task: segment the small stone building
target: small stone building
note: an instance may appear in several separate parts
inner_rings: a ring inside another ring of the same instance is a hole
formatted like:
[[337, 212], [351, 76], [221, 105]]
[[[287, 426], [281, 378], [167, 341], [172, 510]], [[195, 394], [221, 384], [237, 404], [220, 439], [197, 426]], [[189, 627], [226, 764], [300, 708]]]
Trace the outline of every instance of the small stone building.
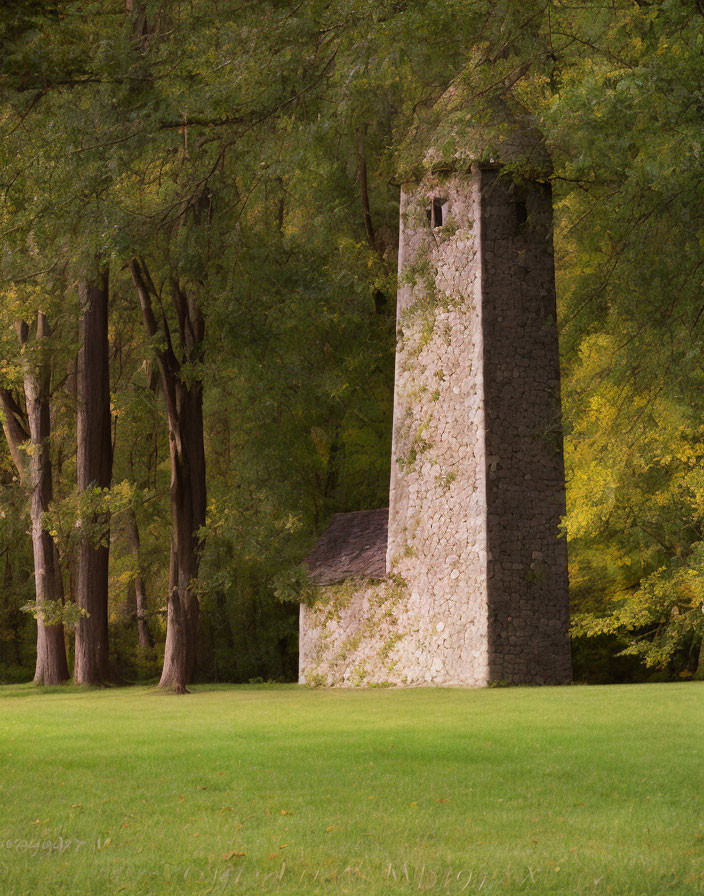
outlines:
[[312, 606], [300, 606], [300, 682], [330, 685], [486, 685], [492, 683], [568, 683], [571, 679], [566, 543], [558, 531], [565, 504], [549, 165], [543, 146], [522, 115], [512, 115], [491, 151], [476, 128], [449, 158], [433, 148], [420, 181], [403, 186], [401, 198], [393, 452], [389, 509], [336, 515], [308, 559], [311, 576], [321, 587], [321, 598]]

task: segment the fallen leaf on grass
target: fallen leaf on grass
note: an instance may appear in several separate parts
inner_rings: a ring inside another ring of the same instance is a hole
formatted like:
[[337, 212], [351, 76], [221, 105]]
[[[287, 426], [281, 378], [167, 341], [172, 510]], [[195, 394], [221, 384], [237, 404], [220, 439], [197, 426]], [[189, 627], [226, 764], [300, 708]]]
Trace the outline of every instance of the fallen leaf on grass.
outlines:
[[326, 832], [328, 832], [328, 833], [334, 830], [339, 826], [337, 825], [331, 825], [326, 828]]
[[239, 851], [233, 851], [225, 853], [222, 855], [224, 861], [228, 861], [234, 858], [239, 858], [245, 856], [245, 852]]
[[284, 849], [288, 847], [288, 843], [287, 843], [280, 845], [279, 849]]

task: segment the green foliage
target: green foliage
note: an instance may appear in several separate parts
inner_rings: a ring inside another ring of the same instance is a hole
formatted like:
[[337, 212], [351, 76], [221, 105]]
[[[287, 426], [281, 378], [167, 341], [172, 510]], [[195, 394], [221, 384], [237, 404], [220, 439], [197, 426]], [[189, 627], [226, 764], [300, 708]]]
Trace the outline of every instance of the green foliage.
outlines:
[[30, 614], [36, 619], [41, 618], [45, 625], [50, 626], [62, 623], [69, 628], [75, 628], [81, 618], [90, 615], [75, 603], [66, 604], [61, 601], [54, 601], [44, 600], [40, 606], [34, 601], [29, 601], [21, 607], [22, 611]]
[[131, 507], [134, 501], [134, 486], [126, 481], [114, 484], [111, 488], [89, 488], [81, 492], [74, 490], [59, 501], [54, 502], [49, 512], [44, 514], [43, 525], [59, 546], [61, 553], [68, 556], [74, 553], [77, 544], [85, 537], [93, 547], [109, 546], [111, 518]]
[[274, 594], [281, 602], [304, 603], [310, 607], [320, 596], [320, 589], [312, 583], [305, 565], [294, 568], [281, 576], [275, 581]]
[[[312, 0], [308, 4], [135, 0], [132, 4], [25, 0], [0, 9], [0, 275], [0, 385], [20, 397], [24, 375], [46, 350], [51, 363], [54, 502], [45, 522], [60, 546], [69, 620], [76, 540], [83, 534], [105, 545], [111, 519], [111, 629], [116, 656], [128, 679], [152, 673], [126, 646], [136, 633], [131, 591], [138, 573], [146, 585], [149, 623], [162, 645], [169, 550], [169, 443], [154, 356], [184, 326], [168, 297], [176, 281], [204, 315], [206, 339], [179, 365], [182, 382], [203, 389], [208, 508], [199, 591], [203, 607], [202, 676], [284, 678], [295, 670], [295, 601], [312, 598], [299, 563], [333, 512], [382, 506], [387, 502], [390, 461], [399, 183], [427, 170], [497, 156], [514, 177], [551, 179], [556, 200], [556, 247], [569, 485], [567, 518], [577, 650], [586, 677], [605, 675], [604, 651], [624, 652], [619, 674], [695, 675], [702, 644], [703, 449], [701, 356], [704, 205], [701, 146], [704, 21], [698, 3], [566, 4], [550, 2]], [[75, 283], [101, 265], [110, 266], [112, 398], [116, 486], [79, 497], [75, 487], [75, 362], [79, 311]], [[26, 497], [4, 447], [0, 456], [0, 666], [31, 666], [29, 608], [32, 598]], [[160, 336], [147, 339], [126, 264], [138, 255], [152, 276]], [[421, 315], [419, 351], [431, 334], [436, 293], [432, 266], [422, 257], [409, 276], [418, 292], [411, 313]], [[507, 138], [517, 117], [543, 132], [552, 157], [553, 173]], [[34, 323], [39, 309], [47, 315], [53, 333], [43, 346], [17, 343], [15, 323]], [[413, 465], [428, 447], [421, 427], [403, 463]], [[127, 512], [134, 512], [140, 538], [139, 555], [130, 540]], [[455, 225], [449, 220], [439, 236], [451, 237]]]
[[558, 192], [557, 266], [562, 317], [569, 482], [567, 522], [576, 637], [603, 645], [605, 635], [625, 654], [641, 658], [646, 667], [685, 677], [696, 673], [703, 635], [699, 581], [702, 569], [702, 488], [701, 367], [695, 360], [701, 352], [701, 266], [704, 231], [701, 198], [701, 114], [690, 99], [701, 80], [704, 16], [684, 4], [631, 5], [599, 14], [588, 8], [567, 27], [584, 49], [560, 63], [559, 86], [546, 101], [544, 117], [553, 146]]
[[136, 625], [133, 621], [126, 623], [124, 619], [119, 619], [111, 623], [109, 627], [111, 660], [122, 684], [146, 683], [157, 684], [160, 676], [163, 662], [164, 646], [162, 641], [152, 648], [139, 647]]

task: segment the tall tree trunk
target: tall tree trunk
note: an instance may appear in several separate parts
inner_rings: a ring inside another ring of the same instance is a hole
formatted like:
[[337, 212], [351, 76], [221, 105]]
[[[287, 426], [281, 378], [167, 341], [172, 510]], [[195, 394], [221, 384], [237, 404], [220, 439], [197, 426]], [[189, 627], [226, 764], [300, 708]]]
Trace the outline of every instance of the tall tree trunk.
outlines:
[[[95, 488], [108, 488], [111, 482], [112, 468], [111, 418], [110, 409], [108, 325], [108, 273], [104, 270], [97, 279], [81, 281], [79, 288], [81, 314], [77, 385], [77, 478], [79, 494]], [[85, 522], [88, 530], [81, 539], [78, 552], [77, 605], [88, 614], [80, 619], [76, 627], [74, 680], [76, 684], [102, 685], [108, 678], [108, 592], [109, 522], [104, 515], [92, 513]], [[103, 536], [99, 543], [97, 536], [102, 531]]]
[[146, 590], [141, 568], [141, 550], [138, 524], [134, 510], [130, 508], [127, 514], [127, 534], [130, 547], [136, 566], [136, 572], [132, 585], [134, 590], [135, 604], [138, 632], [138, 640], [140, 648], [151, 648], [154, 644], [147, 618], [147, 607]]
[[179, 321], [181, 361], [174, 351], [170, 333], [165, 318], [160, 328], [152, 309], [152, 298], [156, 291], [143, 261], [132, 260], [130, 269], [138, 294], [145, 328], [150, 340], [161, 335], [166, 346], [158, 350], [161, 386], [167, 412], [170, 439], [172, 532], [165, 654], [160, 687], [184, 694], [192, 678], [196, 660], [199, 605], [193, 586], [198, 575], [201, 554], [200, 531], [205, 522], [206, 497], [205, 457], [203, 435], [203, 389], [201, 380], [181, 377], [181, 362], [195, 364], [202, 362], [204, 322], [197, 304], [189, 298], [176, 279], [171, 282], [172, 299]]
[[48, 610], [49, 619], [56, 619], [56, 610], [63, 602], [63, 589], [57, 551], [51, 535], [44, 529], [42, 516], [48, 509], [53, 496], [53, 487], [49, 440], [50, 436], [50, 367], [41, 343], [49, 337], [49, 329], [44, 313], [38, 312], [36, 337], [40, 356], [38, 371], [28, 370], [24, 382], [28, 419], [32, 448], [30, 464], [31, 496], [31, 518], [38, 633], [37, 638], [37, 657], [34, 681], [39, 684], [50, 685], [61, 684], [69, 678], [63, 623], [46, 624], [44, 610]]
[[[27, 364], [24, 380], [26, 414], [16, 398], [7, 389], [0, 389], [0, 399], [3, 409], [3, 426], [12, 457], [21, 481], [29, 489], [37, 620], [37, 649], [34, 681], [38, 684], [55, 685], [64, 683], [69, 677], [63, 622], [55, 622], [57, 605], [63, 604], [63, 585], [57, 549], [52, 537], [43, 527], [42, 516], [49, 508], [53, 493], [53, 482], [50, 449], [51, 420], [50, 413], [51, 368], [44, 342], [50, 334], [45, 314], [38, 312], [36, 334], [38, 353], [37, 364]], [[24, 346], [28, 340], [29, 328], [23, 320], [16, 324], [20, 345]], [[29, 440], [32, 447], [29, 461], [20, 446]], [[45, 624], [45, 612], [54, 624]]]
[[172, 478], [171, 485], [172, 538], [170, 569], [169, 595], [167, 607], [167, 634], [164, 663], [160, 686], [183, 694], [191, 680], [196, 663], [199, 605], [193, 586], [199, 572], [200, 554], [199, 531], [205, 522], [206, 499], [205, 486], [205, 461], [203, 444], [202, 391], [199, 383], [187, 390], [179, 380], [177, 386], [179, 412], [176, 437], [171, 431], [170, 450]]

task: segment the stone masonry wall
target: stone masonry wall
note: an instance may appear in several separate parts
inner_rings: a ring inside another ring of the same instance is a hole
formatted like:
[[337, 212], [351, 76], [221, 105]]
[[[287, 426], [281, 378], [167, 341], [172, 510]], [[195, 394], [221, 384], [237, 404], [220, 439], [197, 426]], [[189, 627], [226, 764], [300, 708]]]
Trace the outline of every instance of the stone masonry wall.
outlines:
[[[484, 446], [482, 302], [480, 243], [481, 213], [480, 172], [468, 177], [441, 179], [429, 175], [421, 185], [402, 196], [402, 239], [400, 244], [396, 376], [387, 567], [408, 582], [409, 600], [423, 646], [410, 658], [416, 668], [406, 676], [438, 684], [486, 684], [488, 680], [488, 610], [486, 596], [486, 561], [487, 557]], [[439, 200], [444, 220], [441, 227], [429, 227], [426, 215], [434, 199]]]
[[[430, 175], [418, 186], [402, 191], [393, 448], [386, 579], [331, 586], [314, 607], [301, 607], [300, 680], [312, 684], [485, 685], [491, 682], [563, 682], [570, 678], [565, 544], [556, 537], [564, 500], [550, 195], [538, 184], [522, 195], [498, 179], [496, 171], [474, 167], [471, 174], [441, 178]], [[425, 217], [435, 198], [442, 205], [443, 225], [433, 228]]]
[[[387, 569], [395, 578], [392, 593], [404, 590], [404, 600], [396, 599], [393, 612], [387, 614], [382, 595], [389, 584], [377, 583], [375, 592], [379, 613], [371, 611], [370, 583], [362, 583], [341, 603], [332, 588], [317, 608], [301, 608], [301, 681], [317, 677], [329, 683], [452, 684], [484, 685], [489, 681], [488, 614], [486, 595], [486, 521], [482, 375], [481, 268], [479, 250], [480, 206], [480, 174], [469, 177], [443, 180], [430, 176], [419, 186], [402, 192], [397, 321], [397, 350]], [[433, 229], [425, 216], [435, 196], [443, 200], [443, 227]]]
[[491, 170], [482, 171], [483, 328], [485, 345], [484, 380], [486, 426], [488, 575], [490, 678], [498, 682], [563, 683], [571, 679], [566, 542], [557, 537], [560, 521], [565, 512], [564, 462], [561, 428], [560, 383], [552, 244], [552, 200], [549, 185], [529, 184], [519, 191]]
[[340, 686], [375, 685], [404, 685], [418, 683], [417, 676], [407, 677], [406, 670], [414, 666], [413, 654], [420, 648], [419, 634], [408, 604], [406, 587], [402, 580], [388, 577], [380, 580], [349, 581], [325, 588], [323, 598], [312, 607], [301, 606], [299, 650], [299, 681], [311, 685]]

